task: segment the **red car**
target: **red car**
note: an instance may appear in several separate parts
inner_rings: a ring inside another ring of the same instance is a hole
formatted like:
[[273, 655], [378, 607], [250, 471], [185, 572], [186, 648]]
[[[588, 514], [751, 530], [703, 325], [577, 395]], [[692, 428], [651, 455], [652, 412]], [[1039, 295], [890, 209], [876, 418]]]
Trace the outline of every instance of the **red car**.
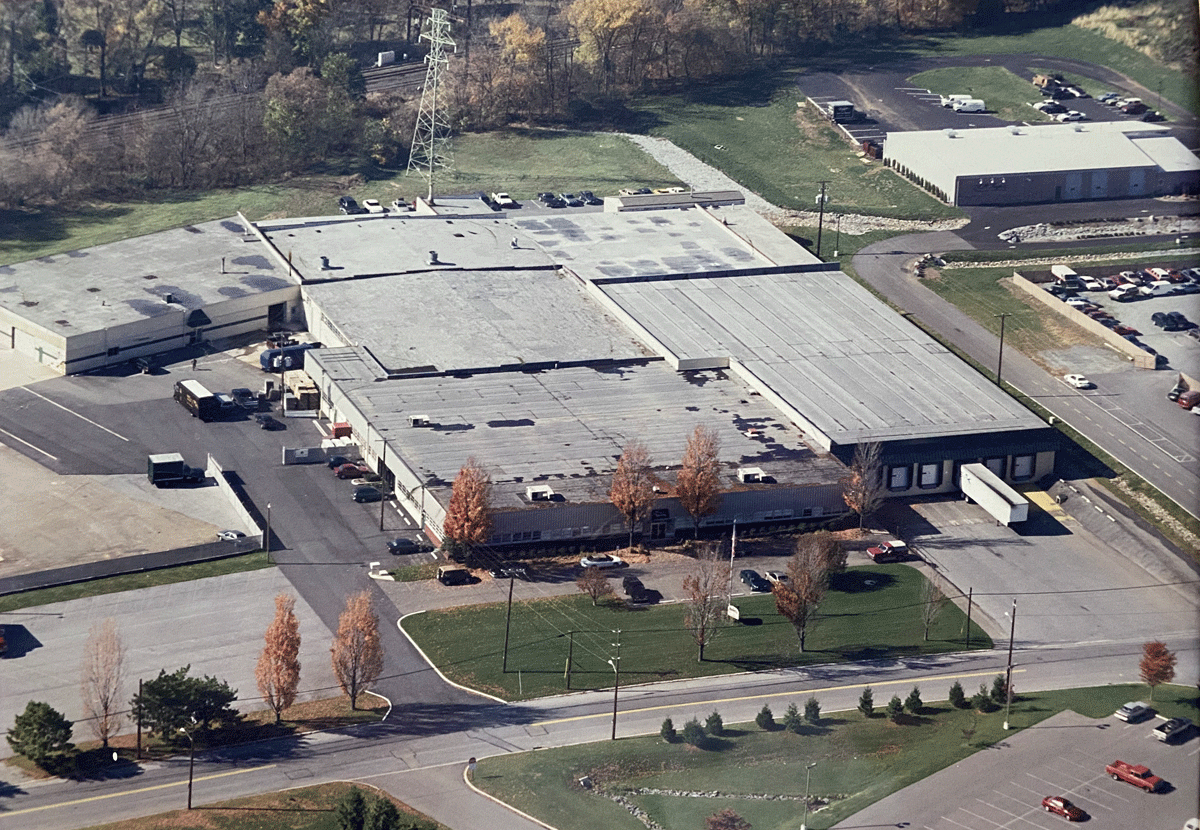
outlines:
[[1141, 334], [1140, 331], [1130, 326], [1123, 324], [1121, 324], [1114, 327], [1113, 331], [1120, 335], [1132, 335], [1137, 336]]
[[335, 468], [334, 473], [337, 478], [342, 479], [350, 479], [359, 478], [372, 472], [368, 466], [351, 463], [346, 463]]
[[1048, 812], [1054, 813], [1063, 817], [1070, 821], [1079, 821], [1084, 819], [1087, 815], [1081, 809], [1074, 805], [1067, 799], [1061, 796], [1052, 796], [1043, 798], [1042, 803], [1042, 807]]

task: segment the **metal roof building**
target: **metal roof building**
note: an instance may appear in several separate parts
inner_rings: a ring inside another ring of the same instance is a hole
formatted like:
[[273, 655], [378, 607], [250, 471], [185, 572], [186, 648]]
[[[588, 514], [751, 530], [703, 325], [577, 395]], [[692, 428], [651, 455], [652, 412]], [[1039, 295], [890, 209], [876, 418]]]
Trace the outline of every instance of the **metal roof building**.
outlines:
[[1176, 194], [1200, 190], [1200, 162], [1165, 126], [1138, 122], [1076, 122], [1061, 124], [1011, 125], [1007, 127], [888, 133], [884, 149], [888, 165], [955, 205], [997, 205], [1125, 198]]

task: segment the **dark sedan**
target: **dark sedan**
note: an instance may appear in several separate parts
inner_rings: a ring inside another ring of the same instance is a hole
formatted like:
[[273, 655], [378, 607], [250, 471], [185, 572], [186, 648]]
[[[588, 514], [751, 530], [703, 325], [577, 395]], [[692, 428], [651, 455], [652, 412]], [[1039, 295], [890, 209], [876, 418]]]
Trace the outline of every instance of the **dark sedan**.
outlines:
[[752, 592], [771, 592], [771, 584], [755, 570], [751, 569], [744, 569], [739, 572], [739, 577], [742, 583], [746, 585]]

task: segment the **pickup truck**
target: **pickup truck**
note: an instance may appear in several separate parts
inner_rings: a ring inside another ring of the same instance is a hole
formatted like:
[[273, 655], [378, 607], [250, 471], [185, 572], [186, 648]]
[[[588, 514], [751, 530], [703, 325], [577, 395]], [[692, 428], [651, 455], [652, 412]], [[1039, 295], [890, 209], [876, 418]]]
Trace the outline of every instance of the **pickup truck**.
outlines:
[[1117, 760], [1106, 766], [1106, 772], [1115, 780], [1122, 780], [1149, 792], [1156, 792], [1162, 789], [1164, 785], [1163, 780], [1154, 774], [1145, 765], [1134, 765], [1120, 760]]
[[510, 208], [515, 206], [516, 202], [505, 192], [495, 192], [491, 194], [492, 203], [501, 208]]
[[886, 541], [877, 546], [868, 548], [867, 553], [874, 562], [880, 563], [897, 562], [908, 558], [908, 548], [906, 543], [899, 541]]
[[1178, 735], [1188, 730], [1192, 724], [1189, 718], [1182, 717], [1178, 717], [1169, 719], [1154, 728], [1153, 733], [1157, 740], [1165, 742]]

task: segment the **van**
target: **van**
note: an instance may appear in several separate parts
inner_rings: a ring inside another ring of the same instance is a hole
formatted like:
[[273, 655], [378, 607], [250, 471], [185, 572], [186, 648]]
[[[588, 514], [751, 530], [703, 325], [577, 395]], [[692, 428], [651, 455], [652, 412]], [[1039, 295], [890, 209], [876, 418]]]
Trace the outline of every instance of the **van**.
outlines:
[[1175, 289], [1172, 283], [1166, 280], [1155, 280], [1146, 285], [1141, 286], [1138, 290], [1141, 296], [1146, 297], [1170, 296], [1175, 293]]
[[1190, 410], [1200, 404], [1200, 391], [1191, 390], [1183, 393], [1178, 397], [1177, 404], [1181, 407]]
[[472, 580], [470, 572], [465, 568], [458, 566], [444, 565], [437, 568], [437, 580], [447, 586], [469, 584]]
[[967, 94], [953, 94], [940, 96], [940, 103], [943, 108], [951, 108], [959, 101], [971, 100], [972, 96]]
[[981, 99], [966, 99], [954, 103], [953, 108], [954, 112], [984, 112], [986, 108], [985, 102]]

